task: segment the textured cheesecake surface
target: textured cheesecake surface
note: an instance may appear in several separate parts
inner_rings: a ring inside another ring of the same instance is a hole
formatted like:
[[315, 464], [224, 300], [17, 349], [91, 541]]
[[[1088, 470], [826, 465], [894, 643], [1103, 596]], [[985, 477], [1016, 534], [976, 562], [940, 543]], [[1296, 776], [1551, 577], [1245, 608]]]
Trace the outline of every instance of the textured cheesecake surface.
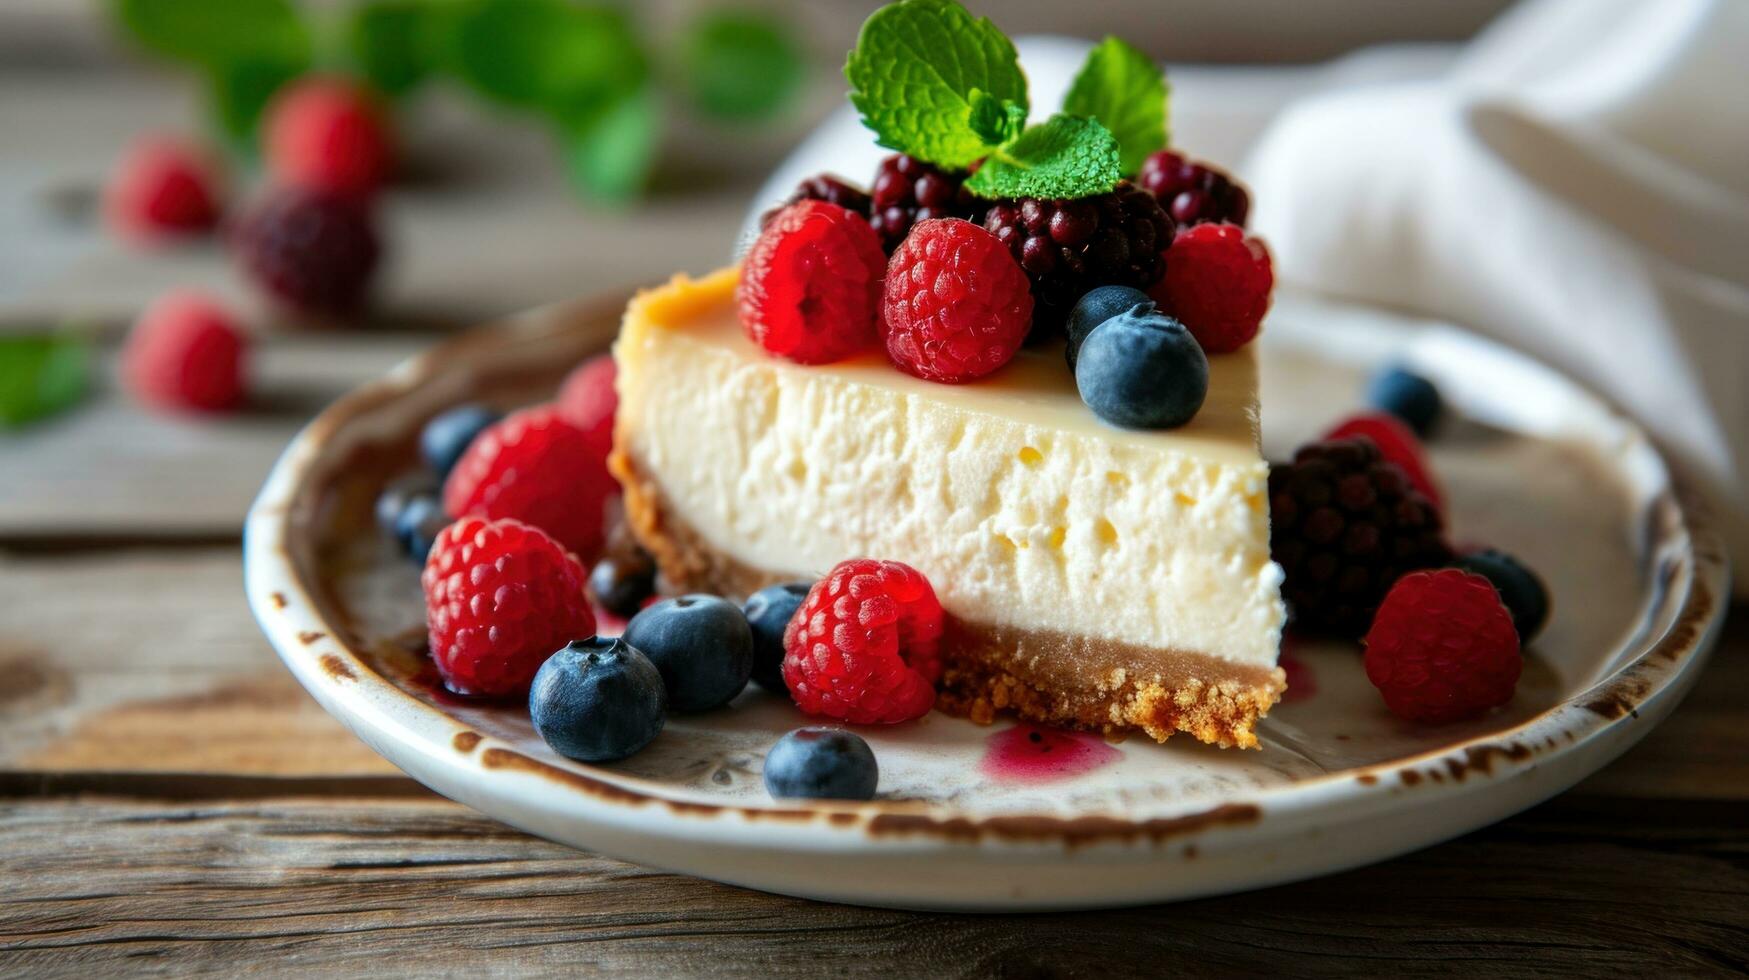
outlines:
[[682, 277], [633, 301], [616, 348], [620, 394], [615, 460], [635, 530], [675, 586], [741, 594], [766, 582], [815, 576], [843, 559], [864, 555], [908, 562], [928, 575], [951, 618], [943, 706], [985, 721], [998, 710], [1095, 730], [1143, 729], [1158, 739], [1180, 730], [1219, 744], [1255, 745], [1251, 724], [1279, 695], [1280, 571], [1268, 558], [1267, 469], [1257, 450], [1256, 363], [1250, 350], [1212, 358], [1209, 401], [1191, 424], [1170, 432], [1134, 432], [1107, 426], [1081, 403], [1059, 346], [1026, 351], [989, 379], [955, 387], [903, 375], [876, 352], [826, 366], [802, 366], [773, 358], [746, 339], [736, 321], [732, 268], [695, 281]]

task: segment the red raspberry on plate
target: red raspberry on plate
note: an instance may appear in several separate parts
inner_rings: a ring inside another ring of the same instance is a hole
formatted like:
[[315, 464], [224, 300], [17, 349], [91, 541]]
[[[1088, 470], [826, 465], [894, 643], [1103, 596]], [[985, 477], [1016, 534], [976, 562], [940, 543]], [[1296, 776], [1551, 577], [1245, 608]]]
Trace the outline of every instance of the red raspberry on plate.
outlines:
[[226, 310], [201, 293], [189, 289], [169, 293], [150, 306], [132, 328], [121, 357], [121, 374], [125, 385], [141, 402], [167, 409], [215, 412], [235, 408], [244, 401], [247, 338]]
[[991, 233], [963, 219], [931, 219], [918, 222], [892, 256], [884, 289], [881, 331], [888, 355], [901, 370], [927, 380], [956, 384], [985, 376], [1006, 364], [1021, 348], [1031, 327], [1034, 303], [1028, 279], [1007, 248]]
[[615, 387], [616, 367], [611, 354], [600, 354], [586, 360], [568, 375], [561, 386], [556, 402], [560, 416], [589, 435], [605, 452], [611, 448], [613, 427], [618, 398]]
[[1324, 440], [1363, 438], [1372, 442], [1385, 460], [1399, 466], [1414, 487], [1422, 493], [1435, 508], [1443, 512], [1443, 497], [1428, 462], [1422, 445], [1411, 429], [1394, 416], [1384, 413], [1370, 412], [1351, 416], [1324, 435]]
[[220, 173], [215, 159], [197, 147], [170, 137], [145, 137], [132, 144], [120, 160], [104, 192], [104, 211], [107, 222], [118, 235], [131, 242], [148, 245], [213, 229], [220, 214]]
[[1254, 338], [1269, 307], [1274, 278], [1269, 252], [1260, 240], [1246, 236], [1239, 226], [1223, 224], [1202, 224], [1180, 231], [1165, 253], [1166, 273], [1149, 292], [1161, 309], [1183, 322], [1209, 355], [1237, 351]]
[[363, 305], [379, 258], [380, 243], [370, 211], [361, 202], [329, 192], [281, 188], [246, 214], [235, 230], [233, 242], [243, 271], [266, 293], [296, 311], [321, 316], [350, 314]]
[[804, 200], [780, 210], [760, 234], [745, 259], [737, 293], [741, 323], [749, 338], [771, 353], [805, 365], [838, 361], [866, 348], [874, 341], [886, 260], [878, 237], [864, 218], [844, 208], [818, 200]]
[[1365, 671], [1393, 713], [1410, 721], [1438, 724], [1474, 717], [1511, 699], [1522, 668], [1518, 636], [1510, 614], [1487, 578], [1455, 569], [1414, 572], [1399, 579], [1384, 599], [1365, 638]]
[[392, 167], [392, 141], [384, 110], [366, 90], [342, 78], [312, 77], [294, 82], [275, 95], [268, 108], [265, 125], [265, 154], [269, 170], [284, 183], [353, 196], [369, 196], [387, 177]]
[[568, 642], [593, 637], [596, 623], [583, 587], [587, 576], [581, 564], [555, 541], [537, 528], [509, 519], [492, 520], [464, 517], [440, 531], [430, 551], [421, 578], [425, 596], [431, 655], [447, 686], [456, 693], [488, 696], [511, 695], [525, 690], [544, 661]]
[[556, 406], [545, 405], [513, 413], [476, 436], [448, 476], [443, 487], [444, 511], [454, 517], [511, 518], [541, 529], [584, 562], [594, 562], [604, 541], [605, 507], [618, 488], [606, 468], [606, 449], [562, 417]]
[[935, 701], [935, 682], [943, 669], [938, 650], [944, 614], [929, 582], [920, 572], [899, 562], [855, 558], [841, 563], [815, 583], [785, 630], [782, 676], [795, 702], [804, 712], [858, 724], [890, 724], [914, 719], [928, 712]]

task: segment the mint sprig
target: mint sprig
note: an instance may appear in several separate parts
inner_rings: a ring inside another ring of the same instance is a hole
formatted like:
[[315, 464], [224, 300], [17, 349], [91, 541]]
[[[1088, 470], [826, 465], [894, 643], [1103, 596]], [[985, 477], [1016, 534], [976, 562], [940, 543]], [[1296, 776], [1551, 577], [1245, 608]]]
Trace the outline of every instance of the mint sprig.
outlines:
[[114, 16], [142, 46], [161, 56], [193, 64], [204, 75], [212, 116], [223, 136], [238, 149], [248, 149], [264, 106], [280, 84], [307, 71], [315, 61], [312, 31], [289, 0], [227, 0], [221, 4], [203, 0], [111, 0]]
[[212, 117], [239, 155], [252, 157], [261, 116], [274, 94], [286, 83], [314, 69], [346, 71], [390, 99], [408, 95], [433, 76], [454, 77], [489, 103], [535, 118], [554, 133], [567, 176], [589, 197], [618, 202], [641, 192], [654, 165], [665, 116], [679, 100], [663, 98], [665, 85], [703, 116], [739, 123], [772, 117], [793, 99], [807, 75], [803, 50], [787, 20], [755, 9], [700, 11], [671, 47], [655, 47], [639, 29], [627, 4], [573, 0], [348, 0], [343, 10], [289, 0], [106, 0], [118, 26], [144, 49], [195, 68], [203, 80]]
[[1085, 117], [1060, 114], [1040, 125], [1027, 128], [1017, 139], [992, 151], [979, 169], [964, 185], [974, 194], [988, 198], [1020, 197], [1071, 198], [1107, 192], [1123, 177], [1118, 141], [1099, 122]]
[[1166, 147], [1167, 88], [1164, 74], [1156, 63], [1145, 54], [1117, 37], [1109, 36], [1091, 50], [1063, 100], [1063, 112], [1096, 119], [1118, 142], [1123, 173], [1136, 174], [1149, 154]]
[[964, 186], [982, 197], [1082, 197], [1108, 192], [1123, 175], [1136, 173], [1146, 156], [1165, 145], [1166, 89], [1162, 72], [1145, 54], [1113, 37], [1094, 47], [1065, 98], [1063, 112], [1037, 126], [1025, 127], [1028, 110], [1025, 79], [1012, 43], [987, 19], [974, 17], [952, 0], [900, 0], [876, 11], [865, 23], [845, 67], [851, 100], [880, 144], [948, 169], [962, 169], [982, 160], [980, 169]]
[[[1006, 134], [1013, 126], [1005, 121], [1025, 117], [1028, 108], [1027, 83], [1011, 41], [986, 18], [976, 18], [952, 0], [902, 0], [877, 10], [864, 24], [844, 69], [851, 88], [850, 99], [882, 145], [948, 168], [964, 168], [988, 154], [995, 144], [988, 136]], [[975, 107], [979, 124], [972, 124]]]

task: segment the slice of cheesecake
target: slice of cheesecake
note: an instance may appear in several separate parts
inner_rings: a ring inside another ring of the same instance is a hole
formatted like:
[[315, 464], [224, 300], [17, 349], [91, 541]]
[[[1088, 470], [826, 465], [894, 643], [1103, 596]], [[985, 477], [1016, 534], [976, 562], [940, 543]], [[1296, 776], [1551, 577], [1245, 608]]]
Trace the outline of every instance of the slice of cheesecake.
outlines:
[[839, 364], [805, 366], [774, 358], [745, 337], [736, 317], [734, 268], [697, 280], [683, 276], [633, 299], [615, 349], [620, 397], [613, 468], [623, 484], [632, 531], [654, 555], [670, 588], [741, 596], [772, 582], [813, 578], [843, 559], [864, 556], [904, 561], [928, 575], [948, 615], [940, 708], [987, 723], [1000, 710], [1041, 722], [1110, 733], [1138, 729], [1159, 740], [1180, 731], [1217, 745], [1256, 747], [1254, 726], [1286, 686], [1276, 662], [1284, 615], [1280, 570], [1269, 557], [1266, 463], [1259, 457], [1256, 346], [1211, 358], [1208, 401], [1192, 422], [1172, 431], [1128, 431], [1103, 423], [1081, 402], [1060, 346], [1023, 350], [1008, 366], [980, 382], [956, 386], [926, 382], [896, 370], [877, 349]]

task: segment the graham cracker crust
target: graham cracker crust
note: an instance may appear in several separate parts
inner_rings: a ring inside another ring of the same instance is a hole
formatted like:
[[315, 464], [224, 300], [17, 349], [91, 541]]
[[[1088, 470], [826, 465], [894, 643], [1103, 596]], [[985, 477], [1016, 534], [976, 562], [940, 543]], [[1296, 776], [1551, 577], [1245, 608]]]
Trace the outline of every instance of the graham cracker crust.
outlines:
[[[1220, 747], [1259, 748], [1254, 727], [1286, 689], [1285, 673], [1279, 668], [1247, 667], [1198, 652], [1153, 648], [1044, 630], [1030, 630], [964, 621], [949, 613], [943, 638], [944, 669], [936, 707], [985, 725], [1003, 711], [1030, 721], [1110, 735], [1139, 730], [1161, 743], [1178, 731]], [[797, 579], [798, 574], [754, 569], [718, 551], [667, 507], [661, 489], [628, 453], [621, 433], [608, 464], [622, 485], [628, 529], [655, 559], [669, 592], [697, 591], [741, 598], [767, 585]]]

